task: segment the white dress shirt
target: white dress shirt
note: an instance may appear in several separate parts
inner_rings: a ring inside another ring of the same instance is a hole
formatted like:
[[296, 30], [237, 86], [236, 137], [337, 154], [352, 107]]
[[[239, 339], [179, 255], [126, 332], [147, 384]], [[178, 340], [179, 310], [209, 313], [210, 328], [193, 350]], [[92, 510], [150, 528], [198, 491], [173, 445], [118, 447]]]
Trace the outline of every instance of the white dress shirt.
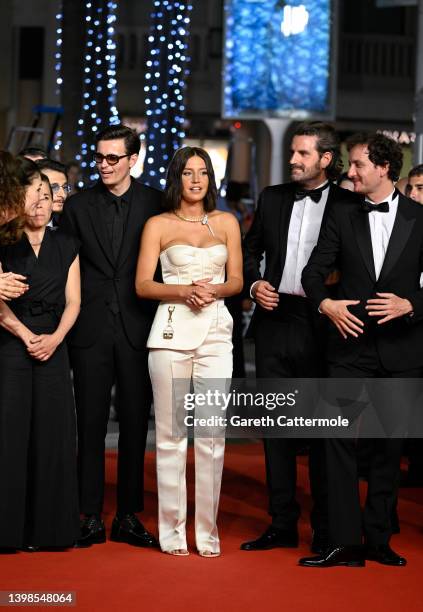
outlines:
[[[381, 271], [387, 250], [398, 208], [398, 195], [395, 189], [391, 194], [383, 200], [389, 203], [389, 212], [383, 212], [373, 211], [368, 213], [373, 255], [376, 279], [378, 279]], [[369, 198], [365, 199], [374, 204]]]
[[[329, 182], [323, 191], [319, 202], [315, 202], [308, 196], [294, 203], [291, 216], [288, 233], [286, 257], [281, 282], [277, 292], [282, 293], [296, 295], [305, 297], [305, 293], [301, 283], [301, 277], [303, 269], [307, 263], [313, 249], [317, 243], [323, 216], [327, 201], [329, 192]], [[325, 183], [322, 183], [318, 188], [324, 187]]]

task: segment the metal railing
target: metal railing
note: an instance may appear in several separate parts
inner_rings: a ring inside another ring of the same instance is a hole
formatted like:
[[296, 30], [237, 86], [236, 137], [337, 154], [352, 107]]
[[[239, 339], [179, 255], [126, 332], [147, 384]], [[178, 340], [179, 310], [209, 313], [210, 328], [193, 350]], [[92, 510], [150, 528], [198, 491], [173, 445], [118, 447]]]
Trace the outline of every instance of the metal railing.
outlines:
[[403, 87], [411, 90], [414, 86], [416, 54], [416, 43], [413, 37], [397, 36], [346, 34], [341, 34], [339, 44], [339, 83], [341, 87], [355, 88], [360, 80], [367, 85], [373, 81], [375, 86], [388, 88], [397, 87]]

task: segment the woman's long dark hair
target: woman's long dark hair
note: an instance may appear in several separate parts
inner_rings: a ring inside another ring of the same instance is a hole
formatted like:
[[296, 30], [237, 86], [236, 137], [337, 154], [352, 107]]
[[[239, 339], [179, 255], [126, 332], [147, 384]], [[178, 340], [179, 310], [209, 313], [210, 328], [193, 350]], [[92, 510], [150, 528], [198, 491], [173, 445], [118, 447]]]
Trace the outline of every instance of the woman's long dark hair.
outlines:
[[33, 161], [23, 157], [13, 157], [13, 155], [5, 151], [0, 151], [0, 210], [5, 216], [11, 213], [17, 215], [14, 219], [0, 227], [0, 245], [12, 244], [21, 238], [25, 221], [25, 188], [29, 186], [36, 176], [40, 176], [40, 173], [36, 165]]
[[174, 211], [180, 207], [182, 195], [182, 174], [187, 162], [191, 157], [196, 156], [200, 157], [205, 163], [208, 175], [209, 181], [208, 189], [204, 201], [204, 208], [205, 212], [210, 212], [216, 208], [217, 196], [217, 191], [214, 172], [210, 157], [204, 149], [197, 147], [187, 147], [179, 148], [175, 153], [168, 167], [166, 185], [164, 195], [164, 209], [168, 211]]

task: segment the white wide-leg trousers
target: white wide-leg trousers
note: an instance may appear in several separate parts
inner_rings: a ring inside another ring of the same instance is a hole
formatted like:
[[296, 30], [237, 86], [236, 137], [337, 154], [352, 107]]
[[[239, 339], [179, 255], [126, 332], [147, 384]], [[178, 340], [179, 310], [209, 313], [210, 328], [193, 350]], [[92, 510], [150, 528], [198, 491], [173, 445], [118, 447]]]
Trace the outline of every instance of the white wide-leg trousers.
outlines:
[[[173, 381], [177, 379], [178, 396], [183, 386], [185, 392], [190, 393], [191, 378], [195, 393], [203, 392], [209, 387], [206, 379], [215, 379], [209, 385], [227, 392], [232, 374], [232, 345], [231, 338], [232, 322], [229, 317], [213, 320], [207, 338], [198, 348], [191, 350], [150, 349], [149, 367], [153, 390], [156, 432], [156, 453], [159, 511], [159, 537], [161, 549], [165, 551], [187, 548], [186, 535], [186, 513], [187, 509], [186, 472], [187, 437], [174, 429], [175, 406], [179, 422], [187, 413], [184, 406], [175, 396]], [[221, 437], [194, 437], [195, 463], [195, 524], [196, 546], [199, 551], [220, 552], [219, 538], [216, 525], [223, 467], [225, 441], [224, 432], [220, 431]], [[202, 417], [205, 411], [202, 407]]]

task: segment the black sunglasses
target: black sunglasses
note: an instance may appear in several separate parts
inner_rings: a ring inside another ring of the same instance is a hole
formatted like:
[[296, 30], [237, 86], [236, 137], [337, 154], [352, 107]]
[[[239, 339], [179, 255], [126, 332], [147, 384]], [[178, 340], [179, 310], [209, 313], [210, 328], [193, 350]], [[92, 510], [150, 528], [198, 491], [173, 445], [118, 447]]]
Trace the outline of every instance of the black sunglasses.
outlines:
[[125, 157], [130, 157], [130, 155], [126, 154], [120, 156], [115, 154], [108, 154], [104, 155], [100, 153], [95, 153], [93, 157], [96, 164], [101, 164], [105, 159], [108, 165], [116, 165], [120, 160], [121, 159]]

